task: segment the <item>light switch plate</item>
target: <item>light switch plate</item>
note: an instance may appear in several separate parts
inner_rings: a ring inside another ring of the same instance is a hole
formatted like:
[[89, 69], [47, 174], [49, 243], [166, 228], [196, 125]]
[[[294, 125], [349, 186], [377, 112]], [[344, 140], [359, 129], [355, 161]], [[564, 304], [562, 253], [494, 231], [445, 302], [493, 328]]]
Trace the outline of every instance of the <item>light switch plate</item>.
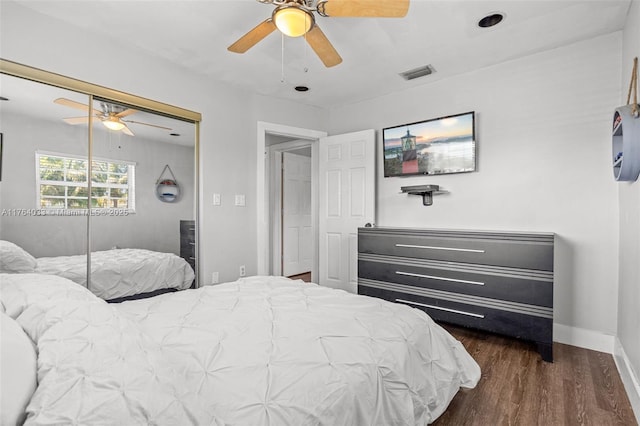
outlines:
[[217, 193], [214, 193], [213, 196], [213, 205], [216, 206], [220, 206], [221, 204], [221, 194]]
[[237, 194], [235, 196], [235, 205], [238, 206], [245, 206], [245, 195]]

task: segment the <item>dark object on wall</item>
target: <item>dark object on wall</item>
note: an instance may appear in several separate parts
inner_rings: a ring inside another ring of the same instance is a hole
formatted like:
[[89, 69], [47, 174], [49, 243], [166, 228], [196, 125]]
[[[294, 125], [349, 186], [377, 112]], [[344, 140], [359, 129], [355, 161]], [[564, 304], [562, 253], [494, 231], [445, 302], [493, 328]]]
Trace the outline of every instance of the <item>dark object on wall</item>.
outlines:
[[[181, 190], [180, 192], [180, 187], [171, 169], [167, 163], [164, 168], [157, 181], [156, 182], [156, 195], [159, 200], [165, 202], [170, 203], [177, 202], [180, 198]], [[168, 169], [172, 179], [163, 178], [163, 176]]]
[[423, 205], [428, 206], [433, 205], [433, 195], [441, 194], [449, 192], [440, 188], [439, 185], [416, 185], [412, 186], [404, 186], [400, 188], [403, 193], [407, 193], [411, 195], [421, 195], [423, 200]]
[[553, 271], [554, 233], [539, 233], [403, 228], [371, 228], [358, 229], [358, 293], [406, 304], [424, 311], [435, 320], [497, 333], [535, 342], [544, 361], [552, 361], [553, 323]]
[[396, 126], [383, 129], [384, 177], [426, 174], [430, 175], [471, 172], [476, 170], [476, 153], [475, 112], [465, 113]]
[[[627, 99], [627, 105], [615, 109], [613, 117], [612, 145], [613, 167], [614, 178], [618, 181], [636, 181], [640, 173], [640, 106], [638, 103], [637, 91], [638, 69], [638, 58], [636, 57], [634, 61], [632, 76]], [[632, 91], [634, 95], [633, 103], [630, 104]]]

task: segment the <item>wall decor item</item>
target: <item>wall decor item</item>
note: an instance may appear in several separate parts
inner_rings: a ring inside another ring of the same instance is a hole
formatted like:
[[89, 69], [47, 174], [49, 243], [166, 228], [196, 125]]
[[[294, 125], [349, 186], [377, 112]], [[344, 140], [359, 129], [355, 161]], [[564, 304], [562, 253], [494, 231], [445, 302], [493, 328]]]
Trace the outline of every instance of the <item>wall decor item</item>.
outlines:
[[[640, 106], [638, 103], [637, 91], [638, 77], [638, 58], [636, 57], [633, 64], [632, 75], [627, 98], [627, 104], [615, 109], [613, 116], [613, 131], [612, 142], [613, 170], [615, 181], [636, 181], [640, 173]], [[630, 104], [632, 92], [634, 101]]]
[[[168, 164], [165, 166], [156, 183], [156, 195], [159, 200], [163, 202], [172, 203], [178, 201], [180, 197], [180, 187], [171, 169]], [[172, 179], [162, 178], [166, 171], [170, 173]]]
[[390, 127], [383, 129], [384, 177], [415, 175], [430, 175], [471, 172], [476, 170], [476, 154], [475, 111], [464, 113]]

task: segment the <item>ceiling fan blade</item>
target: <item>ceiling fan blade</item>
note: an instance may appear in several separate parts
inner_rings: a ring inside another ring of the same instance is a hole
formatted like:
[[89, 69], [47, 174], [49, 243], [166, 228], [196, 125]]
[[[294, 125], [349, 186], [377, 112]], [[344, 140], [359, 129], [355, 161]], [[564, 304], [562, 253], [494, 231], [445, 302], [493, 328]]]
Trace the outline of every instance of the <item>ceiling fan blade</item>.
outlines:
[[[83, 117], [79, 117], [63, 118], [63, 120], [67, 123], [72, 125], [83, 124], [87, 124], [88, 122], [88, 116], [81, 116]], [[94, 116], [92, 121], [100, 120], [99, 117]]]
[[244, 53], [256, 44], [274, 31], [276, 27], [272, 19], [268, 18], [267, 20], [263, 21], [227, 48], [230, 51], [236, 53]]
[[341, 63], [342, 59], [333, 46], [329, 41], [324, 34], [316, 24], [305, 36], [306, 40], [318, 56], [322, 61], [326, 67], [332, 67]]
[[173, 129], [166, 127], [153, 124], [135, 121], [129, 120], [120, 120], [127, 123], [131, 123], [149, 126], [165, 130], [170, 131]]
[[89, 110], [89, 106], [81, 103], [64, 98], [58, 98], [53, 101], [53, 102], [57, 104], [74, 108], [79, 109], [84, 111], [88, 111]]
[[122, 132], [130, 136], [135, 136], [133, 132], [125, 125], [126, 126], [122, 128]]
[[321, 15], [331, 17], [405, 17], [409, 8], [409, 0], [325, 0], [318, 3], [318, 10]]
[[132, 114], [137, 112], [137, 110], [133, 109], [127, 109], [119, 113], [115, 114], [115, 116], [120, 118], [125, 117]]

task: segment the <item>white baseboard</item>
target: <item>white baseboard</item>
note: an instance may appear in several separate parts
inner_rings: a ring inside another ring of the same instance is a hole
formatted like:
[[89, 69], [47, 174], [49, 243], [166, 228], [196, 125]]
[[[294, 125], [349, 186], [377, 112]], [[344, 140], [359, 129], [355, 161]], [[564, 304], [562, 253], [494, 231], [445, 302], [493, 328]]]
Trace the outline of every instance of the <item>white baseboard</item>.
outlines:
[[637, 374], [634, 370], [629, 359], [626, 354], [622, 345], [618, 338], [615, 338], [614, 353], [614, 359], [629, 399], [633, 410], [636, 417], [636, 421], [640, 424], [640, 382]]
[[555, 342], [561, 343], [583, 348], [611, 354], [613, 357], [638, 423], [640, 423], [640, 381], [629, 360], [619, 340], [616, 336], [608, 335], [600, 332], [554, 323], [553, 332]]
[[614, 352], [615, 336], [605, 334], [601, 332], [563, 325], [554, 322], [553, 331], [553, 338], [554, 342], [566, 344], [592, 350], [613, 354]]

